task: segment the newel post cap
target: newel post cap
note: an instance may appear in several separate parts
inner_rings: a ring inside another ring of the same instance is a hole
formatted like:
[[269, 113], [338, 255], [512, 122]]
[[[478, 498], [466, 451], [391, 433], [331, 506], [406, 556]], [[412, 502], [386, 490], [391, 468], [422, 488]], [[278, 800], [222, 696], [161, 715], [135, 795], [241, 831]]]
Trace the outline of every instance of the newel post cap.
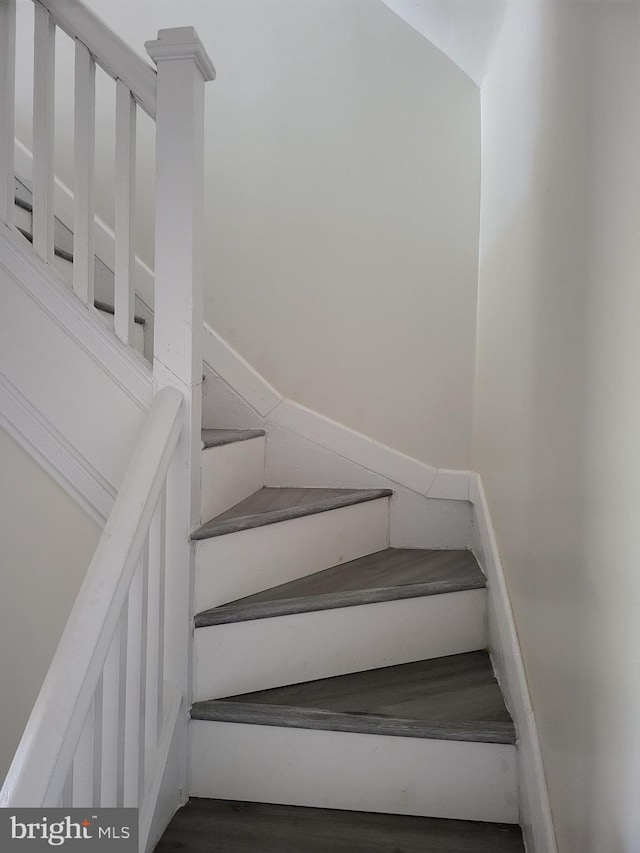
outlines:
[[214, 66], [195, 29], [190, 27], [184, 27], [163, 29], [159, 30], [157, 39], [145, 42], [145, 47], [148, 54], [157, 65], [159, 61], [171, 60], [193, 59], [199, 69], [205, 81], [210, 81], [215, 79], [216, 74]]

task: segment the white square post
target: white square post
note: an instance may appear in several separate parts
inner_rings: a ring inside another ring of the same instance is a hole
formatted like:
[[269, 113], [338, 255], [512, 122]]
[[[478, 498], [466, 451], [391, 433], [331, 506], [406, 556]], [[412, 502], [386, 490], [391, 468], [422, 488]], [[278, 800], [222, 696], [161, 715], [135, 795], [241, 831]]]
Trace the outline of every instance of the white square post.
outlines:
[[[193, 550], [189, 535], [199, 522], [201, 442], [203, 293], [204, 83], [215, 78], [215, 69], [193, 27], [160, 30], [157, 39], [146, 43], [145, 48], [157, 67], [155, 281], [154, 350], [154, 377], [157, 390], [168, 385], [178, 388], [184, 394], [186, 421], [167, 480], [166, 532], [166, 590], [164, 679], [178, 685], [189, 704], [191, 697], [191, 665], [190, 654], [193, 571]], [[188, 707], [184, 708], [182, 736], [186, 737]], [[186, 754], [186, 747], [181, 744], [180, 751]]]

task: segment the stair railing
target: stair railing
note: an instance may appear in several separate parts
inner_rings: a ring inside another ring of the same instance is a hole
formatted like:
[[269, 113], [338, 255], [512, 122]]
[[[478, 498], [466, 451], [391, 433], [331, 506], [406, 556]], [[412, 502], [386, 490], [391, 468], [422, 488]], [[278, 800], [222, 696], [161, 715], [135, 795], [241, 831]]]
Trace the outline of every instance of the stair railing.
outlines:
[[[99, 546], [50, 671], [1, 794], [0, 805], [142, 805], [142, 821], [150, 825], [149, 785], [159, 788], [162, 772], [149, 756], [186, 739], [187, 705], [190, 695], [190, 599], [194, 565], [189, 533], [198, 524], [200, 476], [203, 196], [204, 170], [204, 83], [215, 76], [213, 65], [192, 27], [162, 30], [145, 46], [157, 69], [148, 65], [79, 0], [34, 0], [33, 249], [45, 263], [53, 262], [54, 114], [55, 32], [58, 27], [75, 41], [74, 196], [74, 249], [73, 290], [91, 312], [93, 308], [93, 272], [95, 100], [95, 65], [116, 80], [115, 284], [115, 332], [126, 345], [131, 339], [134, 317], [134, 226], [136, 110], [141, 107], [156, 123], [155, 253], [153, 372], [156, 401]], [[0, 227], [11, 227], [14, 199], [15, 42], [16, 19], [15, 0], [0, 0]], [[153, 680], [173, 686], [154, 698]], [[179, 787], [186, 791], [185, 765], [177, 773]], [[167, 724], [175, 711], [176, 725], [168, 735]], [[146, 685], [143, 701], [137, 687]], [[160, 642], [159, 665], [155, 643]]]
[[172, 626], [167, 612], [171, 571], [166, 560], [172, 537], [181, 536], [167, 512], [172, 485], [171, 470], [185, 419], [183, 397], [177, 389], [165, 388], [156, 396], [133, 457], [23, 735], [0, 796], [1, 807], [110, 806], [141, 806], [141, 823], [149, 822], [166, 756], [161, 753], [173, 736], [179, 712], [184, 713], [184, 698], [180, 685], [171, 681], [169, 654]]

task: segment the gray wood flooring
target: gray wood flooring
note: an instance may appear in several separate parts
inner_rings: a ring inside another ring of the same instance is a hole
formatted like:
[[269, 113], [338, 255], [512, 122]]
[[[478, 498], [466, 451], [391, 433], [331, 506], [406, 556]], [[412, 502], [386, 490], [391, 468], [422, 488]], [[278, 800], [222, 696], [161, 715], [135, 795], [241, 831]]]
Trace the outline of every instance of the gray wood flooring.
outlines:
[[208, 448], [220, 446], [227, 444], [244, 441], [263, 436], [265, 435], [265, 430], [259, 429], [202, 429], [202, 437], [203, 447]]
[[377, 814], [228, 801], [196, 799], [192, 801], [175, 815], [156, 849], [156, 853], [291, 853], [525, 853], [519, 826], [406, 816]]
[[371, 734], [499, 743], [515, 743], [515, 728], [506, 707], [485, 650], [344, 675], [220, 699], [194, 703], [191, 718], [334, 731], [351, 731]]
[[199, 627], [313, 611], [481, 588], [485, 586], [485, 579], [472, 552], [464, 550], [430, 550], [390, 548], [304, 577], [198, 614], [194, 623]]
[[192, 534], [192, 538], [198, 540], [274, 523], [381, 498], [391, 496], [391, 489], [316, 489], [294, 488], [273, 488], [265, 487], [230, 509], [207, 522]]

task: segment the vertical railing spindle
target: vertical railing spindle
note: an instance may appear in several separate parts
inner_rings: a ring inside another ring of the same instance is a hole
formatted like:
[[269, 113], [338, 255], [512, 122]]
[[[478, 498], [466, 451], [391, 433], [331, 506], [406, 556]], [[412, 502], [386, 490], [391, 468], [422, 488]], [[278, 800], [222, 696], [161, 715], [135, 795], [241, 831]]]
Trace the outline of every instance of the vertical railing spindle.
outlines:
[[147, 668], [148, 604], [149, 556], [149, 541], [148, 534], [143, 550], [141, 561], [142, 585], [141, 633], [140, 656], [141, 662], [140, 669], [139, 692], [140, 699], [138, 725], [138, 753], [139, 757], [138, 772], [138, 804], [142, 803], [144, 790], [146, 766], [145, 757], [146, 731], [146, 690]]
[[121, 632], [117, 629], [105, 663], [102, 679], [102, 731], [100, 803], [101, 807], [117, 807], [119, 742], [120, 677], [120, 646]]
[[54, 94], [55, 72], [55, 24], [48, 10], [36, 2], [35, 6], [33, 127], [33, 245], [36, 252], [47, 262], [53, 262], [54, 212]]
[[147, 638], [146, 657], [147, 657], [146, 688], [145, 756], [152, 754], [158, 742], [161, 709], [159, 700], [162, 676], [161, 667], [163, 651], [162, 633], [164, 600], [163, 596], [164, 574], [164, 512], [164, 490], [153, 517], [149, 532], [149, 560]]
[[15, 0], [0, 0], [0, 220], [8, 224], [12, 223], [15, 191], [14, 176], [14, 125], [15, 103], [15, 41], [16, 19]]
[[124, 807], [138, 807], [139, 778], [140, 766], [139, 724], [141, 703], [140, 698], [142, 631], [141, 619], [142, 611], [142, 594], [143, 580], [141, 566], [138, 565], [129, 590], [127, 621], [125, 709], [124, 727], [125, 735], [124, 764]]
[[115, 187], [115, 272], [114, 315], [115, 333], [124, 344], [131, 343], [134, 325], [134, 302], [135, 298], [134, 277], [134, 232], [136, 127], [136, 106], [130, 89], [119, 79], [116, 84], [116, 152]]
[[128, 596], [124, 603], [120, 621], [119, 632], [119, 686], [117, 760], [117, 807], [123, 807], [125, 802], [125, 771], [126, 733], [125, 727], [127, 703], [126, 687], [127, 681], [127, 654], [129, 611], [129, 601]]
[[95, 702], [92, 702], [80, 737], [73, 761], [73, 791], [72, 798], [74, 807], [88, 807], [93, 805], [94, 783], [95, 730]]
[[73, 768], [71, 768], [68, 774], [63, 791], [60, 803], [60, 807], [72, 807], [73, 797]]
[[88, 49], [83, 43], [76, 39], [75, 48], [75, 99], [74, 122], [74, 218], [73, 287], [75, 293], [85, 304], [93, 306], [94, 296], [94, 171], [95, 149], [95, 62]]

